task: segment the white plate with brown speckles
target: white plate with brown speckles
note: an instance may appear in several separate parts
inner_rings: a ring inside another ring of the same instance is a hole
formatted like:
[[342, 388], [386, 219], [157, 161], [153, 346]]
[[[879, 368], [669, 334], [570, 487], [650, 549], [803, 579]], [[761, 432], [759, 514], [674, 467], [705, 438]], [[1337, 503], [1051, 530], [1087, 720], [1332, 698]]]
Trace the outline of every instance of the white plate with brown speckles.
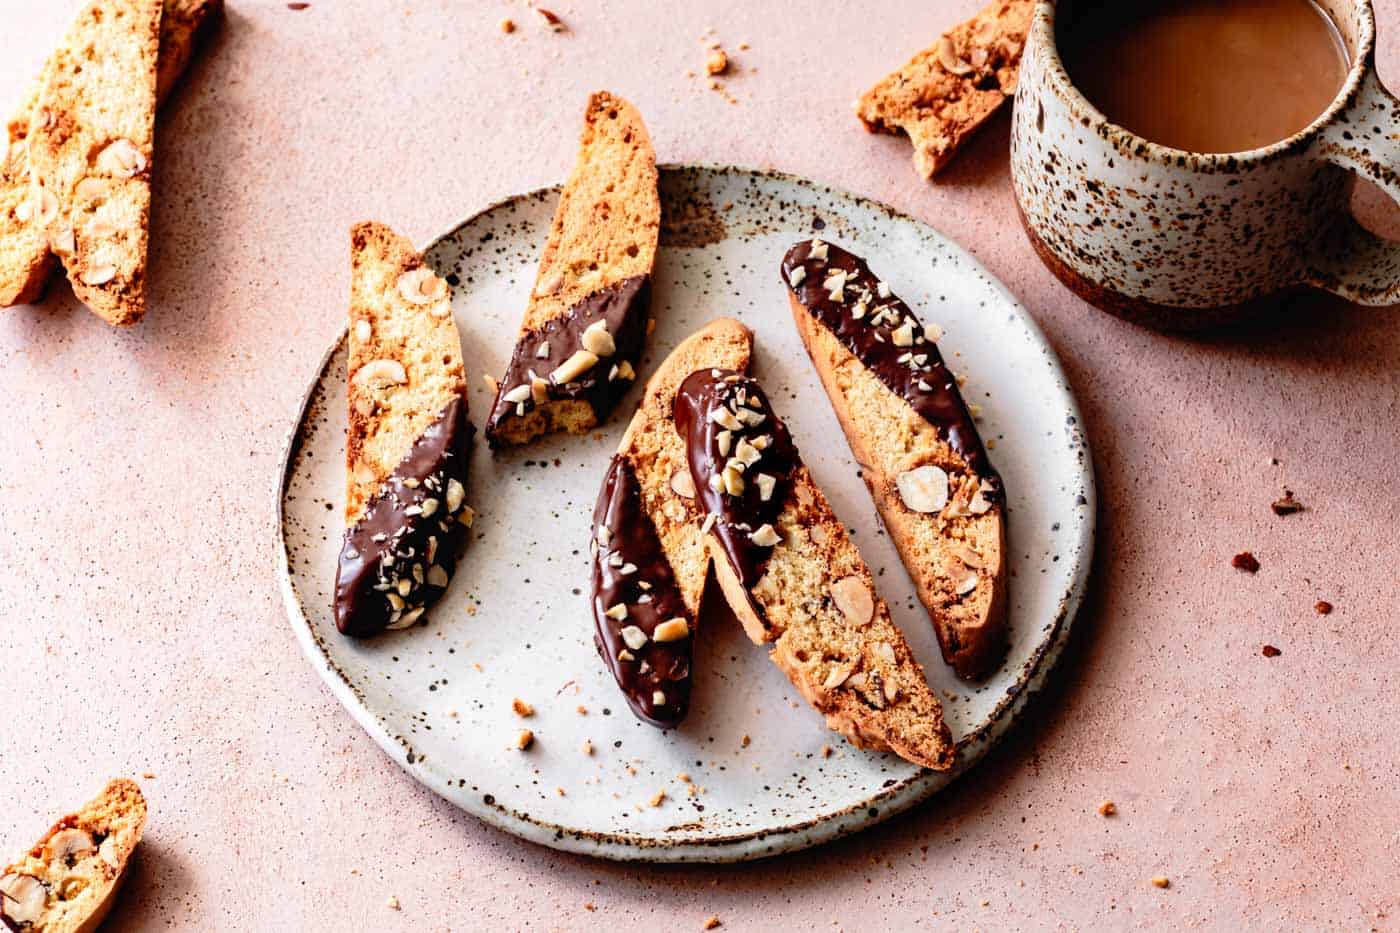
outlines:
[[[330, 606], [343, 510], [345, 356], [343, 340], [327, 352], [289, 441], [278, 498], [280, 578], [289, 617], [310, 661], [354, 719], [415, 779], [488, 823], [543, 845], [615, 859], [720, 862], [760, 857], [821, 843], [891, 817], [946, 786], [1004, 735], [1059, 655], [1082, 595], [1092, 554], [1095, 499], [1091, 463], [1072, 396], [1052, 348], [1014, 297], [959, 247], [926, 225], [882, 205], [791, 176], [733, 168], [681, 166], [662, 169], [663, 231], [654, 280], [653, 314], [658, 319], [630, 398], [593, 437], [551, 437], [527, 449], [494, 454], [479, 442], [471, 459], [468, 501], [478, 513], [469, 546], [449, 591], [421, 626], [360, 642], [338, 635]], [[859, 751], [834, 734], [724, 611], [710, 611], [699, 627], [691, 714], [678, 728], [663, 732], [634, 719], [594, 648], [587, 594], [589, 523], [600, 480], [646, 377], [677, 342], [719, 314], [738, 317], [756, 333], [755, 369], [838, 515], [849, 525], [894, 615], [941, 697], [960, 752], [952, 773], [933, 774], [888, 755]], [[815, 232], [862, 255], [924, 319], [944, 328], [940, 346], [952, 369], [968, 374], [963, 394], [982, 408], [980, 427], [1008, 490], [1011, 649], [1003, 668], [975, 688], [958, 680], [941, 661], [932, 628], [882, 526], [792, 322], [778, 266], [788, 245]], [[504, 371], [558, 195], [554, 188], [513, 197], [475, 215], [427, 248], [428, 262], [450, 281], [470, 382], [470, 409], [477, 424], [492, 401], [479, 377]], [[527, 723], [511, 710], [515, 696], [535, 706]], [[513, 745], [525, 725], [537, 736], [528, 752]]]

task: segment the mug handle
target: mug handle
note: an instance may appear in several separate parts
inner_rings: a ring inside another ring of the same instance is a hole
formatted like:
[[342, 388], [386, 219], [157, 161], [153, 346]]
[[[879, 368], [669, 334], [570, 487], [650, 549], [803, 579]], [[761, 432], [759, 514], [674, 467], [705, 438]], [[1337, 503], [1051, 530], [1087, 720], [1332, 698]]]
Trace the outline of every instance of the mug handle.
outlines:
[[[1371, 66], [1353, 102], [1321, 134], [1318, 144], [1321, 158], [1372, 181], [1400, 203], [1400, 101], [1383, 86]], [[1400, 242], [1388, 241], [1364, 229], [1347, 211], [1343, 213], [1332, 227], [1321, 236], [1305, 282], [1360, 305], [1379, 306], [1400, 304]]]

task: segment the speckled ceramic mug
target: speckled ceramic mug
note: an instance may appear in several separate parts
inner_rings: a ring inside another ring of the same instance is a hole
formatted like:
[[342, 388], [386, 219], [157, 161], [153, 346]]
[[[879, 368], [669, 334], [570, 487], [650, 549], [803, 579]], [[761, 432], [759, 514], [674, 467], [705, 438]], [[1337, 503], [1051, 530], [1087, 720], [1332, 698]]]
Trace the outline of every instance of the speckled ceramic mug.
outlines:
[[1035, 10], [1016, 92], [1011, 161], [1013, 182], [1025, 227], [1040, 257], [1067, 286], [1098, 307], [1137, 322], [1168, 329], [1199, 328], [1246, 316], [1266, 305], [1259, 299], [1301, 287], [1314, 286], [1366, 305], [1400, 304], [1400, 244], [1383, 240], [1362, 229], [1348, 213], [1353, 172], [1376, 182], [1391, 196], [1400, 200], [1400, 102], [1379, 83], [1374, 66], [1375, 23], [1371, 0], [1317, 0], [1334, 20], [1346, 44], [1350, 65], [1343, 87], [1330, 106], [1302, 131], [1263, 148], [1232, 154], [1191, 153], [1155, 144], [1109, 122], [1073, 85], [1062, 63], [1056, 39], [1057, 2], [1042, 0]]

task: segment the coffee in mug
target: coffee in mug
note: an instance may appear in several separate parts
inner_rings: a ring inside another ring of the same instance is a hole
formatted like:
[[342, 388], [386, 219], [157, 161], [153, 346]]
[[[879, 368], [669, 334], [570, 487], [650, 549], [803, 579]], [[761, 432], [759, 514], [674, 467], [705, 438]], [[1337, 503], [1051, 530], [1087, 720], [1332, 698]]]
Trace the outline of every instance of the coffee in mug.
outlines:
[[1310, 0], [1164, 0], [1097, 2], [1066, 3], [1066, 15], [1058, 25], [1060, 47], [1071, 81], [1110, 121], [1158, 144], [1193, 152], [1225, 153], [1255, 149], [1288, 137], [1310, 125], [1338, 95], [1349, 65], [1341, 33], [1326, 12]]

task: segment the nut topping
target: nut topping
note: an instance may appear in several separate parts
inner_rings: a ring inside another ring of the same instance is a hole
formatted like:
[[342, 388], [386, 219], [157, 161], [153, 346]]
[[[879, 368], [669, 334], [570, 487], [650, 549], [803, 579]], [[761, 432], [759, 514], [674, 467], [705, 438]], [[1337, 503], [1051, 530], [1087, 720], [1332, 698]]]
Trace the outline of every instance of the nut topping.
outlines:
[[762, 501], [766, 502], [771, 500], [777, 481], [775, 477], [771, 475], [760, 473], [754, 477]]
[[434, 564], [428, 570], [426, 576], [426, 583], [431, 586], [442, 588], [446, 588], [450, 581], [449, 575], [441, 565]]
[[756, 544], [763, 547], [772, 547], [778, 545], [782, 540], [781, 536], [776, 531], [771, 524], [765, 524], [749, 535], [750, 539]]
[[628, 617], [628, 611], [625, 603], [618, 603], [608, 608], [605, 613], [606, 616], [617, 621], [620, 621]]
[[638, 627], [634, 625], [630, 625], [621, 629], [620, 634], [623, 640], [632, 651], [640, 650], [649, 640], [647, 635]]
[[372, 326], [370, 322], [362, 319], [356, 322], [354, 332], [357, 340], [361, 342], [366, 342], [370, 340], [372, 336]]
[[26, 202], [28, 217], [21, 217], [21, 220], [31, 219], [34, 224], [40, 227], [47, 227], [57, 217], [59, 206], [56, 196], [46, 188], [36, 185], [32, 191], [30, 199]]
[[512, 404], [517, 404], [532, 400], [532, 391], [530, 385], [520, 385], [510, 390], [503, 395], [504, 400]]
[[798, 288], [805, 279], [806, 275], [805, 267], [801, 266], [797, 266], [791, 270], [789, 277], [789, 281], [792, 288]]
[[379, 387], [387, 385], [406, 384], [408, 380], [406, 371], [402, 364], [394, 360], [386, 359], [376, 359], [364, 364], [356, 371], [353, 380], [357, 385], [368, 387]]
[[125, 178], [133, 177], [146, 169], [148, 164], [146, 157], [134, 143], [126, 139], [118, 139], [106, 147], [98, 156], [96, 161], [97, 167], [114, 176]]
[[893, 647], [887, 642], [876, 642], [873, 648], [873, 653], [888, 665], [893, 666], [896, 662], [896, 656]]
[[414, 305], [424, 305], [436, 302], [447, 295], [447, 283], [424, 265], [404, 272], [398, 279], [397, 287], [404, 299]]
[[975, 550], [963, 544], [955, 544], [949, 548], [950, 553], [968, 567], [975, 569], [979, 569], [983, 566], [981, 558]]
[[448, 481], [445, 497], [449, 513], [456, 513], [461, 506], [465, 495], [465, 490], [461, 482], [454, 478]]
[[901, 498], [906, 506], [914, 511], [927, 514], [940, 512], [947, 504], [949, 496], [948, 479], [947, 473], [937, 466], [928, 465], [899, 474], [896, 481]]
[[600, 357], [587, 350], [578, 350], [550, 374], [550, 380], [557, 385], [565, 384], [574, 381], [585, 373], [598, 363]]
[[600, 319], [589, 325], [583, 332], [580, 339], [582, 347], [600, 358], [611, 357], [616, 351], [616, 343], [607, 328], [606, 322]]
[[88, 176], [79, 181], [75, 187], [74, 192], [75, 200], [79, 203], [91, 202], [99, 200], [105, 196], [111, 188], [112, 184], [109, 179], [92, 176]]
[[49, 241], [50, 247], [54, 252], [66, 254], [70, 254], [76, 251], [76, 239], [72, 227], [66, 227], [51, 235]]
[[853, 625], [863, 626], [869, 622], [874, 612], [874, 598], [869, 588], [859, 576], [851, 575], [836, 581], [830, 588], [831, 595], [836, 606]]
[[964, 596], [974, 591], [979, 583], [979, 576], [975, 573], [970, 573], [957, 582], [956, 588], [957, 595]]
[[653, 637], [656, 642], [662, 643], [681, 640], [690, 634], [688, 624], [684, 618], [677, 617], [661, 623], [654, 630]]
[[853, 668], [849, 665], [839, 665], [832, 668], [822, 685], [824, 690], [831, 691], [841, 686], [848, 678], [851, 674]]

